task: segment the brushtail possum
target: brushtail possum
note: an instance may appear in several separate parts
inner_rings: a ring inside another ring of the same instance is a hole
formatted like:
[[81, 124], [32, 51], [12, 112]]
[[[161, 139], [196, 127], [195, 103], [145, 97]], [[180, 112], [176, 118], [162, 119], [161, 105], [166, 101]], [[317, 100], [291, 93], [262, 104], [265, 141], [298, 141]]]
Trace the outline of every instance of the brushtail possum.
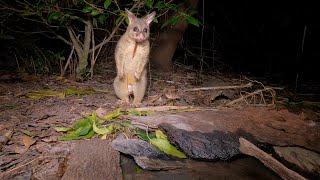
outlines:
[[115, 59], [117, 71], [117, 75], [114, 81], [114, 89], [116, 94], [124, 103], [128, 104], [130, 103], [129, 96], [133, 93], [133, 104], [139, 105], [144, 97], [147, 85], [147, 74], [146, 65], [149, 59], [150, 49], [150, 44], [148, 39], [150, 34], [150, 29], [149, 27], [156, 14], [155, 11], [149, 14], [142, 18], [137, 18], [133, 13], [126, 9], [125, 10], [129, 20], [129, 24], [125, 33], [121, 37], [118, 42], [115, 49]]

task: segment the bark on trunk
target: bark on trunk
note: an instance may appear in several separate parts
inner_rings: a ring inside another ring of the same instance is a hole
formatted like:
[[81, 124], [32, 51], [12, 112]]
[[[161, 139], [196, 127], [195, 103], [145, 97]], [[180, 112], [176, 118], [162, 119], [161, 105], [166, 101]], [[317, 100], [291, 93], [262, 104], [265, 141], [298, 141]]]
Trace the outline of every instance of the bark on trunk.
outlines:
[[[172, 60], [173, 56], [178, 44], [181, 40], [185, 31], [186, 31], [188, 25], [185, 21], [178, 23], [171, 27], [169, 27], [162, 31], [158, 32], [159, 34], [158, 38], [153, 42], [153, 46], [151, 50], [151, 55], [150, 55], [152, 63], [152, 67], [157, 70], [167, 72], [171, 70]], [[184, 9], [191, 5], [192, 8], [196, 8], [199, 1], [200, 0], [189, 0], [185, 5]], [[177, 14], [173, 13], [171, 17]]]

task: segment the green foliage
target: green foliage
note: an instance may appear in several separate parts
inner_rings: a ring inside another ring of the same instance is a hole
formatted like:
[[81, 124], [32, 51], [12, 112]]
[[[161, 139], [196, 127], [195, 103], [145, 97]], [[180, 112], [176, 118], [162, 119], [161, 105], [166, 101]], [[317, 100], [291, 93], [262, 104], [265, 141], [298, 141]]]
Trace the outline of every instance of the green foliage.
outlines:
[[81, 96], [91, 94], [109, 94], [112, 92], [104, 91], [97, 91], [93, 89], [79, 89], [73, 88], [69, 88], [65, 90], [65, 95], [76, 95]]
[[27, 93], [25, 96], [29, 98], [35, 99], [39, 99], [50, 96], [54, 96], [62, 99], [65, 97], [65, 94], [63, 93], [51, 90], [44, 90], [40, 91], [35, 91]]
[[[129, 9], [138, 16], [141, 17], [155, 10], [157, 14], [153, 21], [155, 23], [152, 27], [156, 29], [174, 25], [182, 20], [195, 26], [200, 26], [200, 22], [194, 17], [195, 12], [190, 9], [181, 8], [182, 4], [178, 3], [184, 1], [147, 0], [136, 1], [98, 0], [82, 1], [84, 0], [54, 0], [50, 1], [36, 0], [21, 1], [15, 0], [10, 1], [0, 1], [0, 7], [2, 7], [1, 16], [5, 17], [2, 25], [14, 30], [10, 32], [1, 33], [0, 40], [5, 39], [9, 40], [26, 38], [27, 36], [15, 33], [28, 28], [30, 41], [31, 45], [24, 45], [27, 43], [19, 43], [25, 46], [26, 52], [17, 53], [17, 57], [23, 61], [26, 71], [38, 73], [49, 73], [56, 69], [61, 70], [66, 63], [63, 54], [65, 50], [67, 54], [71, 50], [63, 46], [54, 46], [60, 48], [60, 53], [59, 50], [47, 49], [52, 47], [40, 48], [31, 40], [40, 39], [38, 34], [42, 34], [51, 39], [59, 39], [59, 42], [65, 42], [69, 46], [72, 41], [68, 32], [67, 27], [71, 30], [75, 38], [79, 37], [79, 43], [82, 51], [84, 51], [85, 27], [85, 23], [92, 23], [94, 33], [105, 34], [105, 30], [111, 32], [120, 22], [123, 30], [126, 24], [121, 21], [125, 17], [125, 21], [128, 25], [128, 19], [124, 11], [125, 8]], [[71, 72], [80, 73], [82, 78], [88, 78], [91, 72], [81, 68], [81, 72], [72, 69]], [[97, 34], [95, 42], [102, 42], [105, 37]], [[88, 61], [88, 57], [82, 57], [77, 49], [78, 60]], [[173, 11], [176, 15], [167, 19], [167, 14]], [[16, 23], [17, 20], [31, 23], [26, 26], [25, 23]], [[92, 52], [92, 44], [90, 43], [89, 51]], [[76, 66], [83, 64], [75, 62]], [[87, 49], [85, 54], [90, 54]], [[25, 51], [20, 49], [16, 51]], [[130, 9], [134, 6], [134, 9]], [[55, 66], [61, 66], [58, 68]]]
[[187, 158], [187, 157], [184, 153], [180, 151], [169, 142], [166, 135], [161, 131], [160, 130], [156, 130], [156, 138], [154, 138], [150, 139], [150, 143], [157, 147], [158, 148], [165, 153], [169, 155], [181, 158]]
[[105, 117], [104, 115], [104, 119], [109, 120], [115, 119], [124, 113], [122, 112], [121, 111], [122, 108], [121, 107], [119, 108], [115, 111], [111, 113], [106, 115]]
[[113, 125], [111, 124], [107, 127], [105, 128], [101, 127], [102, 123], [106, 122], [105, 121], [105, 120], [98, 117], [97, 116], [95, 111], [94, 111], [91, 116], [88, 116], [83, 119], [77, 121], [70, 127], [55, 127], [54, 129], [59, 132], [65, 132], [68, 134], [63, 136], [62, 136], [58, 139], [63, 140], [73, 140], [84, 139], [93, 137], [95, 133], [102, 135], [111, 133], [113, 130]]
[[106, 0], [104, 3], [104, 8], [107, 9], [108, 9], [108, 8], [110, 5], [112, 1], [113, 0]]

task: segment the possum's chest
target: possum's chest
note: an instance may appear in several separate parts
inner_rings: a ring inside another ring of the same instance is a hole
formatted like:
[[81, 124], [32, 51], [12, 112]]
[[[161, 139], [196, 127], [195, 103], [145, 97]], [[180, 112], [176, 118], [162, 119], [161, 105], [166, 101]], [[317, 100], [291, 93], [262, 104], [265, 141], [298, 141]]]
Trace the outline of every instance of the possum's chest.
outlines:
[[120, 55], [119, 57], [124, 63], [124, 70], [127, 72], [134, 72], [136, 69], [140, 61], [147, 61], [149, 53], [149, 49], [148, 44], [150, 42], [138, 43], [140, 44], [134, 43], [126, 43], [128, 42], [124, 39], [121, 39], [119, 42], [117, 49], [117, 53], [121, 54]]
[[148, 57], [148, 50], [146, 50], [143, 46], [137, 45], [135, 46], [130, 46], [126, 48], [123, 52], [123, 54], [122, 58], [124, 58], [124, 67], [125, 71], [132, 72], [134, 72], [136, 69], [140, 61], [145, 61]]

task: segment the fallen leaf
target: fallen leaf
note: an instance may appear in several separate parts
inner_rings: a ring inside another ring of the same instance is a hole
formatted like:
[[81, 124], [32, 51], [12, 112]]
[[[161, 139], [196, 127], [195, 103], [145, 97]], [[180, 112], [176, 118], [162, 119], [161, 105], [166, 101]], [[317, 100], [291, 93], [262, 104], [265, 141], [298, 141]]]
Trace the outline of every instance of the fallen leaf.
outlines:
[[160, 130], [156, 130], [155, 133], [156, 137], [162, 139], [167, 139], [167, 136]]
[[64, 136], [57, 138], [60, 140], [66, 141], [67, 140], [73, 140], [86, 139], [91, 138], [94, 134], [93, 128], [92, 130], [90, 130], [87, 134], [82, 136], [74, 135], [69, 135], [71, 134]]
[[109, 94], [112, 92], [108, 91], [97, 91], [93, 89], [84, 89], [86, 90], [81, 89], [69, 88], [70, 89], [66, 89], [65, 92], [66, 95], [77, 95], [79, 96], [93, 94]]
[[60, 75], [61, 76], [57, 76], [56, 79], [56, 80], [60, 81], [58, 80], [63, 80], [64, 78], [64, 77]]
[[122, 115], [121, 110], [122, 108], [121, 107], [119, 108], [113, 112], [109, 114], [108, 113], [105, 117], [104, 115], [104, 119], [111, 120], [116, 118], [121, 115]]
[[65, 98], [65, 94], [63, 93], [51, 90], [43, 90], [39, 91], [36, 91], [30, 92], [25, 95], [26, 96], [29, 98], [36, 99], [40, 99], [46, 97], [50, 97], [54, 96], [62, 99]]
[[164, 139], [154, 138], [150, 140], [151, 145], [152, 144], [165, 153], [169, 155], [170, 155], [181, 158], [187, 158], [185, 154], [184, 153], [180, 151], [175, 147], [166, 139]]
[[166, 97], [171, 100], [179, 99], [180, 98], [177, 93], [177, 90], [175, 89], [168, 89], [166, 93], [165, 94]]
[[54, 127], [54, 129], [58, 132], [66, 132], [70, 130], [71, 130], [71, 128], [65, 127]]
[[15, 153], [21, 154], [25, 153], [28, 149], [28, 148], [21, 146], [15, 146], [12, 148]]
[[158, 94], [160, 95], [150, 96], [148, 97], [147, 102], [149, 103], [153, 103], [159, 99], [162, 95], [163, 94]]
[[58, 138], [57, 136], [50, 136], [48, 137], [40, 139], [45, 142], [55, 142], [59, 139]]
[[27, 149], [33, 144], [37, 141], [36, 140], [28, 136], [22, 136], [22, 138], [21, 138], [24, 145]]
[[135, 109], [130, 109], [126, 114], [138, 116], [145, 116], [149, 114], [154, 114], [154, 112], [152, 111], [139, 111]]
[[162, 131], [158, 130], [156, 130], [155, 135], [156, 133], [156, 138], [154, 138], [150, 139], [150, 143], [152, 144], [165, 153], [169, 155], [170, 155], [181, 158], [187, 158], [185, 154], [184, 153], [180, 151], [168, 141], [167, 137]]
[[21, 132], [31, 137], [35, 136], [35, 133], [33, 133], [27, 130], [21, 130]]
[[98, 133], [96, 134], [101, 134], [102, 135], [111, 133], [113, 129], [113, 125], [112, 124], [110, 125], [106, 128], [98, 128], [95, 123], [94, 121], [93, 123], [93, 128], [94, 132]]

